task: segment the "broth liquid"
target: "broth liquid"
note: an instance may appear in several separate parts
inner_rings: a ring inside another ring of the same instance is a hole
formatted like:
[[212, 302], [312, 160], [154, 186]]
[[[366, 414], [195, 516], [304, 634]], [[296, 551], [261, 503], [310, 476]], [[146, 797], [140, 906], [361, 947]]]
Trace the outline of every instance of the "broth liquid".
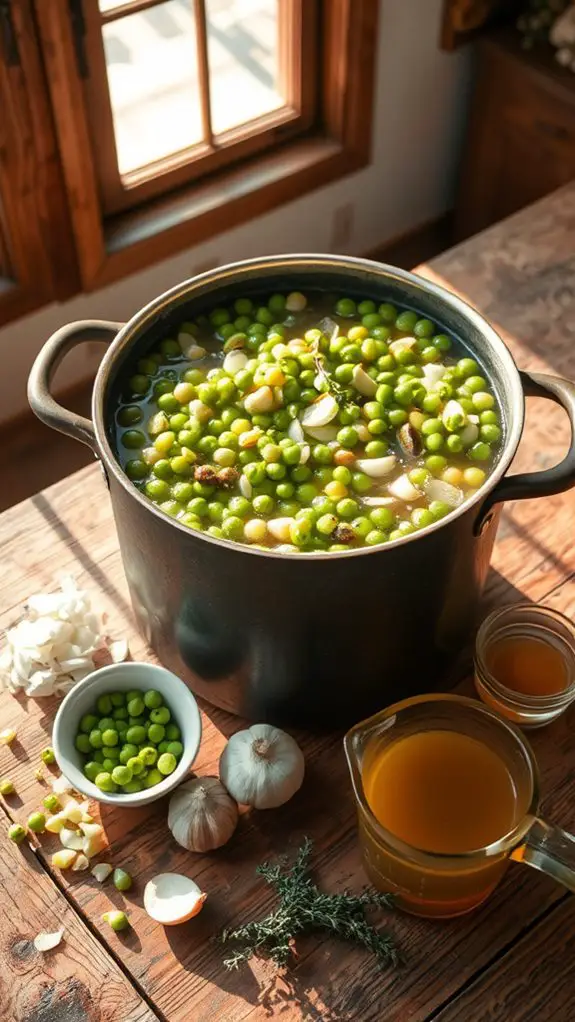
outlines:
[[[518, 810], [518, 793], [505, 761], [483, 741], [458, 732], [440, 729], [405, 736], [383, 748], [376, 746], [366, 752], [362, 773], [364, 792], [371, 811], [382, 826], [411, 847], [424, 852], [455, 855], [480, 849], [505, 836], [515, 826]], [[506, 854], [483, 859], [470, 857], [469, 866], [451, 867], [438, 862], [437, 867], [420, 865], [415, 858], [405, 857], [383, 842], [374, 829], [359, 818], [365, 868], [376, 887], [396, 894], [402, 907], [419, 914], [453, 916], [467, 911], [482, 901], [497, 884], [507, 865]]]
[[533, 637], [522, 635], [503, 638], [489, 647], [486, 653], [486, 662], [489, 671], [499, 683], [509, 689], [525, 695], [540, 696], [555, 694], [564, 691], [568, 683], [567, 665], [560, 651], [552, 644]]

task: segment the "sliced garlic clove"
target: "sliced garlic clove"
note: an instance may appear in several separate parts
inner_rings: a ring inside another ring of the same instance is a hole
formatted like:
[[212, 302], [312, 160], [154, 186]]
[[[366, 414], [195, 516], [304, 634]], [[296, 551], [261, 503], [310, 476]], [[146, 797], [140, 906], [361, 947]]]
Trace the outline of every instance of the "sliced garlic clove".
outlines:
[[116, 664], [124, 662], [129, 658], [129, 649], [128, 642], [125, 640], [121, 639], [112, 641], [109, 645], [109, 650], [113, 664]]
[[424, 387], [429, 391], [442, 379], [446, 371], [446, 367], [436, 363], [431, 363], [423, 366], [423, 374], [422, 382]]
[[303, 428], [299, 419], [295, 418], [289, 424], [287, 431], [289, 438], [296, 443], [302, 443], [305, 438]]
[[226, 355], [223, 364], [223, 370], [233, 376], [244, 369], [248, 361], [248, 356], [242, 351], [238, 349], [234, 349]]
[[282, 542], [289, 541], [290, 537], [290, 528], [295, 519], [291, 517], [281, 517], [274, 519], [268, 520], [267, 525], [268, 530], [274, 538]]
[[356, 390], [360, 393], [365, 396], [371, 397], [375, 395], [378, 387], [376, 381], [371, 378], [360, 365], [355, 365], [353, 371], [352, 383]]
[[339, 407], [333, 395], [329, 394], [324, 394], [306, 408], [301, 417], [301, 421], [304, 428], [326, 426], [338, 413]]
[[479, 428], [477, 424], [470, 422], [459, 432], [459, 436], [462, 442], [464, 448], [472, 446], [477, 440], [479, 436]]
[[422, 485], [426, 494], [431, 501], [441, 501], [454, 508], [460, 505], [464, 498], [463, 490], [451, 484], [435, 478], [430, 478]]
[[311, 447], [307, 444], [301, 444], [301, 451], [300, 460], [299, 464], [302, 465], [306, 464], [309, 459], [311, 455]]
[[378, 458], [357, 459], [356, 463], [359, 470], [371, 478], [383, 478], [392, 472], [396, 466], [397, 462], [395, 455], [388, 455]]
[[372, 439], [372, 435], [370, 434], [366, 424], [362, 422], [355, 421], [353, 427], [356, 431], [360, 441], [366, 443]]
[[330, 425], [314, 427], [312, 426], [306, 425], [305, 432], [313, 439], [317, 440], [322, 443], [329, 443], [335, 440], [337, 435], [338, 430], [336, 426]]
[[388, 492], [393, 496], [404, 502], [411, 502], [417, 500], [421, 497], [421, 491], [417, 489], [411, 482], [405, 473], [388, 485]]
[[51, 933], [44, 932], [40, 933], [34, 938], [33, 943], [36, 950], [40, 952], [46, 952], [52, 950], [60, 944], [65, 930], [63, 928]]
[[398, 500], [396, 497], [384, 496], [364, 496], [362, 499], [363, 504], [369, 507], [392, 507], [397, 506]]
[[61, 849], [51, 856], [51, 862], [53, 866], [62, 870], [70, 868], [75, 860], [78, 853], [76, 851], [69, 849]]
[[247, 395], [244, 401], [244, 407], [249, 414], [260, 414], [272, 410], [274, 403], [274, 395], [271, 387], [266, 385], [259, 388], [255, 391]]
[[417, 344], [417, 339], [414, 337], [405, 337], [392, 341], [389, 345], [389, 351], [395, 356], [401, 353], [412, 350]]

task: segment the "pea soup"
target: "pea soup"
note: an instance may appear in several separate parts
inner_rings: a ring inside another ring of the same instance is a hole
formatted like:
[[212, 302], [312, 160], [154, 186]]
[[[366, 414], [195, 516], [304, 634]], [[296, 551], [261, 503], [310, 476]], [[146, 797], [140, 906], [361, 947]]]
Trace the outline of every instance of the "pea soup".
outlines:
[[245, 297], [186, 323], [128, 369], [116, 413], [118, 458], [128, 477], [147, 498], [186, 527], [215, 537], [282, 552], [342, 551], [394, 541], [434, 524], [476, 492], [491, 471], [501, 446], [502, 428], [497, 399], [481, 368], [440, 326], [410, 310], [385, 302], [294, 292], [258, 298]]

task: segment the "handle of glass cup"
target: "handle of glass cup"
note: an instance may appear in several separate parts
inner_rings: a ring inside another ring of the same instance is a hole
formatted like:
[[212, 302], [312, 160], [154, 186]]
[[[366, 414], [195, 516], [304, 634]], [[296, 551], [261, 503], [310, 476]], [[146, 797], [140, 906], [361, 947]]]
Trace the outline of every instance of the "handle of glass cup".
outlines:
[[28, 379], [28, 398], [30, 406], [38, 418], [47, 425], [87, 445], [96, 451], [96, 441], [93, 423], [89, 419], [63, 407], [56, 401], [51, 392], [51, 382], [58, 366], [69, 351], [78, 344], [96, 340], [111, 342], [124, 324], [97, 320], [87, 320], [72, 323], [60, 328], [46, 341], [35, 360]]
[[536, 819], [527, 834], [523, 843], [512, 851], [511, 858], [515, 861], [525, 863], [547, 874], [560, 883], [570, 891], [575, 892], [575, 837], [558, 827], [551, 825], [540, 819]]

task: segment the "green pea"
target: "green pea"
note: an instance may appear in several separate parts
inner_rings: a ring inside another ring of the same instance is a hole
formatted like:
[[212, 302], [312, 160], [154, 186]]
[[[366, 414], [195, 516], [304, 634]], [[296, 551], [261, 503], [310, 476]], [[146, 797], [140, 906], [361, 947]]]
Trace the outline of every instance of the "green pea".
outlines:
[[358, 538], [364, 539], [372, 529], [372, 525], [368, 517], [362, 516], [357, 516], [351, 523], [351, 525]]
[[256, 514], [265, 515], [272, 513], [274, 506], [274, 500], [269, 494], [262, 494], [255, 497], [251, 503]]
[[387, 530], [392, 528], [395, 524], [396, 519], [394, 513], [388, 508], [382, 507], [380, 508], [375, 508], [369, 512], [369, 519], [378, 530]]
[[337, 503], [336, 508], [337, 514], [344, 519], [350, 519], [356, 516], [359, 511], [359, 506], [357, 502], [351, 498], [343, 498]]
[[418, 319], [413, 328], [413, 333], [416, 338], [430, 338], [434, 332], [434, 324], [428, 319]]
[[91, 748], [96, 749], [100, 749], [102, 746], [102, 732], [98, 729], [93, 729], [90, 733], [89, 737], [89, 741]]
[[457, 434], [450, 434], [446, 439], [446, 445], [451, 453], [460, 453], [463, 449], [463, 443], [460, 436]]
[[123, 706], [120, 706], [115, 708], [112, 715], [114, 720], [114, 725], [116, 728], [118, 720], [119, 721], [127, 720], [129, 715], [127, 707]]
[[399, 313], [395, 321], [395, 325], [397, 329], [403, 333], [412, 334], [418, 319], [417, 313], [407, 310]]
[[312, 456], [314, 461], [319, 464], [328, 465], [333, 462], [333, 450], [325, 444], [316, 444], [312, 450]]
[[381, 303], [378, 310], [380, 316], [384, 323], [394, 323], [396, 320], [398, 315], [398, 311], [394, 305], [389, 303]]
[[109, 728], [102, 732], [102, 742], [104, 747], [113, 746], [117, 745], [119, 740], [118, 733], [116, 729]]
[[179, 727], [173, 723], [169, 723], [166, 729], [166, 737], [169, 741], [173, 741], [180, 740], [181, 736], [181, 732]]
[[342, 349], [340, 354], [343, 361], [349, 363], [355, 364], [361, 362], [362, 358], [362, 354], [360, 346], [355, 343], [351, 343], [344, 346]]
[[337, 315], [343, 318], [350, 318], [356, 314], [356, 304], [351, 298], [342, 298], [336, 303], [335, 310]]
[[[161, 754], [162, 754], [166, 751], [171, 754], [177, 759], [179, 759], [183, 753], [183, 745], [179, 740], [169, 741], [167, 750], [162, 749]], [[160, 748], [158, 745], [158, 751]]]
[[[122, 891], [128, 891], [132, 886], [132, 878], [130, 874], [121, 868], [116, 868], [113, 872], [113, 883], [117, 890]], [[130, 782], [123, 782], [124, 784]]]
[[488, 460], [491, 454], [491, 449], [488, 443], [480, 441], [472, 446], [467, 452], [467, 456], [478, 461], [484, 461]]
[[94, 782], [99, 789], [106, 792], [117, 792], [117, 786], [113, 780], [110, 771], [101, 771], [96, 777]]
[[146, 737], [146, 730], [144, 726], [137, 725], [129, 728], [126, 735], [128, 743], [133, 744], [137, 746], [144, 742]]
[[98, 722], [98, 718], [93, 714], [86, 714], [81, 717], [80, 723], [80, 731], [89, 734], [97, 726]]
[[440, 474], [447, 466], [447, 459], [441, 455], [433, 454], [425, 459], [425, 465], [431, 474], [435, 476]]
[[303, 547], [308, 545], [311, 541], [312, 523], [309, 518], [301, 518], [290, 524], [290, 538], [292, 543], [297, 547]]
[[137, 405], [127, 405], [120, 409], [117, 414], [117, 420], [120, 425], [125, 426], [131, 426], [137, 424], [142, 420], [143, 414], [141, 408]]
[[[351, 486], [354, 491], [359, 494], [368, 493], [371, 489], [374, 481], [368, 476], [365, 473], [357, 471], [352, 474], [351, 479]], [[387, 449], [387, 445], [385, 445], [385, 449]], [[372, 446], [369, 443], [367, 446]], [[367, 452], [367, 447], [366, 448], [366, 454]]]
[[113, 910], [102, 914], [102, 920], [107, 922], [114, 931], [121, 931], [129, 927], [130, 924], [128, 918], [124, 912], [120, 910]]
[[[390, 449], [387, 441], [381, 440], [372, 440], [367, 443], [365, 447], [365, 455], [369, 458], [381, 457], [386, 455]], [[375, 422], [379, 420], [371, 420]]]
[[403, 409], [390, 409], [388, 413], [388, 417], [390, 424], [395, 427], [402, 425], [408, 421], [408, 416], [407, 412]]
[[157, 479], [151, 479], [146, 483], [145, 490], [146, 494], [152, 499], [156, 501], [167, 499], [170, 494], [170, 488], [167, 482]]
[[387, 541], [387, 536], [382, 530], [374, 529], [369, 531], [365, 537], [365, 541], [366, 545], [371, 546], [378, 545], [383, 543]]
[[157, 400], [158, 407], [164, 412], [170, 415], [170, 414], [179, 412], [181, 406], [179, 402], [172, 393], [167, 393], [159, 396]]
[[84, 733], [79, 733], [75, 739], [75, 748], [79, 751], [86, 754], [91, 752], [92, 746], [88, 735]]
[[345, 426], [337, 432], [337, 438], [338, 441], [342, 447], [350, 449], [357, 445], [359, 438], [357, 431], [353, 426]]
[[20, 824], [16, 824], [16, 823], [9, 826], [8, 831], [8, 836], [10, 840], [17, 844], [22, 843], [26, 836], [26, 830]]
[[435, 348], [441, 352], [446, 352], [450, 350], [451, 346], [451, 340], [448, 335], [444, 334], [439, 334], [432, 338], [432, 344]]
[[482, 440], [488, 443], [495, 443], [501, 438], [501, 430], [499, 426], [495, 424], [486, 424], [480, 426], [480, 430], [479, 433]]
[[121, 764], [114, 767], [111, 774], [114, 783], [121, 786], [129, 783], [132, 779], [132, 770], [126, 765]]
[[248, 298], [243, 298], [239, 297], [234, 303], [234, 309], [237, 314], [243, 316], [248, 315], [252, 312], [253, 308], [253, 302]]
[[314, 485], [310, 483], [301, 483], [296, 490], [296, 498], [303, 504], [310, 504], [317, 495], [317, 491]]
[[345, 466], [337, 466], [333, 471], [333, 479], [345, 485], [349, 485], [352, 479], [352, 474], [350, 469]]
[[126, 473], [129, 478], [134, 481], [144, 479], [148, 473], [148, 467], [145, 462], [139, 459], [132, 459], [126, 463], [125, 468]]
[[434, 520], [438, 520], [448, 514], [453, 509], [448, 504], [442, 501], [431, 501], [429, 507], [429, 511], [433, 516]]
[[[90, 760], [84, 764], [83, 769], [84, 774], [90, 781], [95, 782], [96, 778], [102, 769], [102, 765], [98, 762], [94, 760]], [[55, 812], [58, 808], [58, 799], [55, 807], [47, 806], [47, 807], [51, 812]], [[46, 805], [46, 798], [43, 803]]]
[[135, 744], [127, 743], [122, 747], [119, 753], [119, 763], [126, 765], [130, 759], [138, 755], [138, 748]]
[[155, 744], [156, 744], [163, 740], [165, 735], [165, 729], [163, 725], [153, 723], [149, 725], [147, 735], [148, 739]]
[[291, 477], [294, 482], [299, 483], [308, 481], [312, 475], [311, 469], [306, 465], [296, 465], [291, 472]]
[[233, 540], [234, 539], [239, 539], [243, 536], [244, 526], [242, 519], [233, 515], [231, 515], [222, 522], [222, 532], [225, 538]]
[[444, 445], [444, 437], [441, 433], [437, 432], [426, 436], [425, 441], [425, 445], [426, 449], [432, 452], [436, 452], [442, 449]]
[[426, 527], [434, 523], [435, 521], [434, 515], [427, 509], [419, 508], [412, 511], [411, 518], [412, 524], [418, 529]]
[[136, 374], [129, 379], [128, 386], [133, 394], [142, 396], [146, 394], [149, 388], [150, 382], [148, 377], [143, 374]]

